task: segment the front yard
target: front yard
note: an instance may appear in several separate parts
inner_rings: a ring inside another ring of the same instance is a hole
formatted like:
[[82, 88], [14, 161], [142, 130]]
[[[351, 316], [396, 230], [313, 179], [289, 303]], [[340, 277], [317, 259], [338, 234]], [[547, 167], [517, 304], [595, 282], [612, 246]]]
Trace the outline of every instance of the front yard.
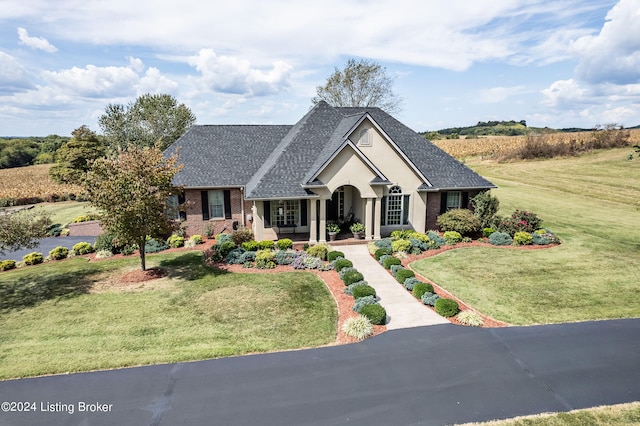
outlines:
[[0, 273], [0, 287], [11, 284], [20, 289], [18, 294], [13, 293], [13, 303], [19, 307], [0, 311], [0, 379], [160, 363], [175, 362], [324, 345], [335, 341], [337, 318], [336, 304], [324, 283], [315, 274], [304, 272], [269, 274], [227, 273], [205, 266], [200, 250], [149, 256], [149, 265], [165, 268], [169, 273], [167, 277], [127, 286], [120, 284], [119, 279], [125, 272], [139, 268], [139, 260], [135, 258], [93, 262], [78, 258]]

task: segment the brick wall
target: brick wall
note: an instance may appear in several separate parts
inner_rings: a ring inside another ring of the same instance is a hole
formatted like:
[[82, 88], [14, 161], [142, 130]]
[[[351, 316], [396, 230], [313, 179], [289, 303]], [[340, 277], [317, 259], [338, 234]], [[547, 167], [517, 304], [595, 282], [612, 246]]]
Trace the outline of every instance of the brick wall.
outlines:
[[[206, 225], [212, 225], [215, 234], [225, 231], [230, 233], [233, 229], [233, 222], [237, 221], [241, 227], [244, 222], [242, 207], [242, 191], [238, 188], [229, 188], [230, 194], [232, 219], [211, 219], [204, 222], [202, 214], [202, 205], [201, 190], [185, 190], [186, 210], [186, 217], [187, 231], [188, 235], [204, 234]], [[252, 202], [244, 200], [244, 215], [251, 213]], [[246, 225], [250, 228], [250, 222]]]
[[[427, 200], [427, 207], [426, 230], [440, 230], [436, 223], [437, 218], [440, 214], [441, 198], [442, 193], [428, 193]], [[467, 208], [472, 209], [471, 199], [477, 195], [481, 191], [478, 190], [474, 191], [468, 191], [469, 195], [469, 202], [467, 206], [462, 206], [463, 208]]]

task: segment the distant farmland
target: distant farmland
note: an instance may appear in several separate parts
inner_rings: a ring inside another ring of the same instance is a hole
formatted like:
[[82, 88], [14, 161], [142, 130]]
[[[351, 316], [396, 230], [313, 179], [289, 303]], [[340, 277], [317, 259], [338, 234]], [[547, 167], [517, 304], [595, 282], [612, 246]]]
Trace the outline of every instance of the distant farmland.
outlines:
[[30, 204], [46, 201], [53, 201], [59, 199], [68, 199], [71, 194], [77, 195], [81, 193], [82, 189], [78, 186], [58, 184], [51, 180], [48, 173], [52, 164], [44, 164], [31, 166], [6, 169], [0, 169], [0, 206]]

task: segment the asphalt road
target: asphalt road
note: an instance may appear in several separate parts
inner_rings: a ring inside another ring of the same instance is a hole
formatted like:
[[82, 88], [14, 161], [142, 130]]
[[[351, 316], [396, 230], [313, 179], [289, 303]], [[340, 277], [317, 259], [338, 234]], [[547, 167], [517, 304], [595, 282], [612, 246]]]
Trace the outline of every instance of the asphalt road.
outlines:
[[640, 400], [640, 320], [610, 321], [496, 329], [476, 329], [448, 324], [391, 331], [357, 344], [214, 360], [0, 382], [0, 401], [35, 403], [36, 412], [0, 412], [0, 425], [343, 425], [438, 425], [503, 418], [545, 412], [560, 411]]
[[56, 247], [61, 246], [68, 248], [70, 250], [77, 242], [87, 242], [94, 244], [96, 237], [94, 236], [65, 236], [63, 237], [48, 237], [40, 239], [37, 247], [29, 249], [22, 249], [11, 252], [7, 252], [3, 255], [0, 255], [0, 260], [9, 260], [22, 261], [24, 255], [34, 252], [42, 253], [45, 258], [50, 251]]

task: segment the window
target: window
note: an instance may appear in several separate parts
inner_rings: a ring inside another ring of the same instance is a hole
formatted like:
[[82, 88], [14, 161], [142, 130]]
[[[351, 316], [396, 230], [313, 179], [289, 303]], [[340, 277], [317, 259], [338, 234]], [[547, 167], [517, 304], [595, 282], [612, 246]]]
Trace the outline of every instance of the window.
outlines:
[[222, 190], [213, 190], [208, 192], [208, 196], [209, 216], [212, 219], [219, 219], [225, 217], [224, 210], [224, 198]]
[[404, 225], [408, 224], [409, 202], [409, 195], [403, 195], [400, 186], [394, 186], [389, 190], [389, 194], [386, 198], [386, 203], [385, 225]]
[[359, 139], [358, 144], [361, 146], [371, 146], [371, 142], [370, 135], [368, 129], [364, 129], [360, 130], [359, 135]]
[[461, 205], [461, 195], [460, 191], [451, 191], [447, 193], [446, 210], [457, 209], [459, 209]]
[[178, 195], [170, 195], [167, 200], [166, 210], [166, 214], [169, 219], [174, 220], [181, 220], [180, 214], [179, 207], [179, 199]]
[[299, 224], [300, 212], [300, 200], [278, 200], [280, 201], [271, 202], [271, 217], [274, 224]]

